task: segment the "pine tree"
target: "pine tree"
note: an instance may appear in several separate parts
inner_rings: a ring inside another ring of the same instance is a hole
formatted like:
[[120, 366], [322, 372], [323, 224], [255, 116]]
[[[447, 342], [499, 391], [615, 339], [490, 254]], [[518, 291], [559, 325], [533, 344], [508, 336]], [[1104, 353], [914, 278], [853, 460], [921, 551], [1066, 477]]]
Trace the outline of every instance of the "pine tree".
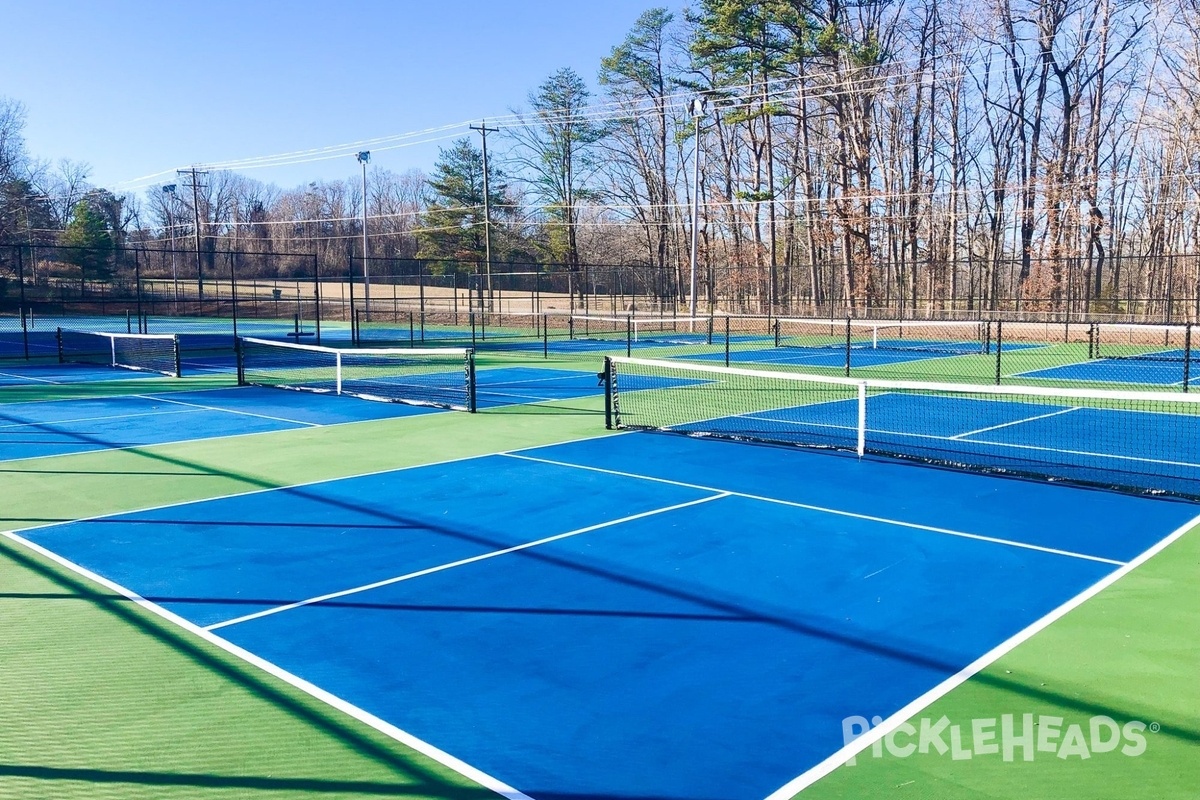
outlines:
[[[419, 258], [477, 262], [485, 258], [485, 232], [483, 164], [482, 152], [467, 138], [456, 140], [449, 149], [442, 149], [429, 181], [432, 194], [428, 201], [428, 209], [422, 219], [422, 229], [418, 234]], [[507, 186], [502, 173], [489, 163], [488, 189], [492, 220], [505, 216]], [[434, 273], [444, 271], [437, 265], [432, 265]]]
[[86, 201], [81, 201], [73, 207], [72, 216], [59, 240], [64, 250], [63, 259], [80, 268], [81, 292], [87, 279], [109, 280], [112, 273], [111, 259], [114, 251], [114, 242], [104, 216]]

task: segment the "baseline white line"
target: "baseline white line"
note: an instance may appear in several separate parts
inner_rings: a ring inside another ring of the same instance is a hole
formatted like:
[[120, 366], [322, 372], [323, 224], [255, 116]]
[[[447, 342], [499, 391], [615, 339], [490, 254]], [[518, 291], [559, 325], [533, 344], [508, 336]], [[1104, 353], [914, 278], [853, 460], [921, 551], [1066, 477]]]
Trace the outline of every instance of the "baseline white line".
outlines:
[[477, 555], [364, 585], [322, 595], [253, 613], [206, 626], [205, 629], [211, 631], [298, 608], [364, 592], [504, 555], [525, 550], [545, 544], [637, 520], [728, 497], [730, 493], [724, 492], [695, 500], [643, 512], [554, 535], [537, 540]]
[[[154, 411], [138, 413], [108, 415], [104, 416], [55, 420], [50, 420], [0, 424], [0, 429], [5, 429], [27, 427], [50, 426], [76, 423], [156, 416], [167, 414], [196, 413], [200, 408], [182, 409], [176, 411]], [[4, 406], [0, 405], [0, 415]]]
[[[291, 484], [250, 489], [245, 491], [198, 498], [104, 513], [76, 519], [69, 519], [17, 529], [23, 532], [33, 531], [60, 525], [88, 522], [181, 507], [190, 505], [271, 492], [308, 488], [338, 481], [377, 476], [385, 474], [471, 461], [521, 451], [499, 451], [445, 459], [433, 462], [383, 468], [371, 471], [323, 478]], [[192, 439], [152, 445], [156, 447], [233, 438], [276, 435], [290, 431], [267, 431], [245, 434], [234, 434], [204, 439]], [[630, 435], [629, 431], [611, 432], [607, 431], [593, 436], [534, 445], [520, 450], [529, 450], [608, 437]], [[90, 455], [151, 446], [143, 445], [134, 445], [128, 447], [114, 448], [55, 456], [51, 455], [9, 460], [9, 463], [39, 460], [49, 458]], [[402, 421], [423, 419], [423, 414], [375, 421]], [[322, 426], [326, 429], [349, 425], [362, 424], [362, 420]]]
[[[534, 378], [519, 380], [508, 380], [492, 385], [497, 386], [502, 386], [518, 384], [546, 382], [573, 379], [580, 379], [586, 375], [591, 375], [594, 379], [595, 373], [583, 373], [575, 372], [561, 376]], [[478, 380], [477, 387], [480, 390], [488, 389], [490, 385]], [[477, 378], [486, 374], [486, 370], [479, 372]], [[503, 367], [499, 369], [507, 369]]]
[[644, 475], [524, 455], [513, 452], [505, 452], [498, 455], [519, 459], [649, 481], [705, 491], [718, 492], [732, 496], [884, 524], [997, 544], [1118, 566], [1124, 566], [1125, 562], [1077, 552], [1041, 546], [1017, 541], [914, 523], [764, 496]]
[[[31, 381], [39, 384], [62, 385], [67, 385], [63, 382], [46, 379], [36, 378], [29, 376], [11, 373], [0, 372], [0, 376], [14, 378], [21, 380]], [[15, 384], [18, 385], [27, 385], [25, 384]]]
[[5, 531], [1, 535], [79, 575], [128, 599], [146, 610], [320, 701], [463, 776], [509, 800], [534, 800], [527, 795], [423, 740], [394, 725], [287, 671], [271, 662], [216, 635], [126, 588], [95, 573], [11, 531]]
[[983, 433], [1038, 420], [1056, 416], [1074, 411], [1080, 410], [1080, 407], [1068, 407], [1052, 412], [1011, 421], [991, 426], [954, 435], [949, 437], [950, 440], [958, 440], [963, 437], [972, 436]]
[[153, 400], [185, 406], [189, 406], [196, 409], [221, 412], [275, 421], [312, 427], [322, 427], [319, 423], [315, 423], [256, 413], [199, 404], [152, 395], [132, 395], [144, 399]]
[[861, 737], [848, 744], [769, 795], [765, 800], [788, 800], [829, 774], [849, 760], [892, 732], [905, 722], [1032, 637], [1097, 595], [1158, 554], [1200, 523], [1199, 515], [1178, 528], [1148, 550], [1078, 594], [989, 651], [956, 673], [900, 709]]
[[[8, 459], [0, 458], [0, 463], [22, 462], [69, 456], [84, 455], [171, 446], [201, 441], [206, 442], [243, 437], [268, 435], [292, 432], [296, 430], [303, 430], [308, 428], [300, 428], [228, 434], [217, 436], [181, 439], [170, 441], [102, 448], [68, 453], [51, 454]], [[387, 417], [370, 420], [354, 420], [315, 426], [324, 429], [375, 422], [420, 418], [425, 415]]]
[[[1001, 442], [984, 439], [971, 440], [901, 431], [867, 428], [866, 433], [891, 435], [909, 438], [926, 439], [944, 442], [954, 440], [971, 444], [1046, 452], [1160, 465], [1200, 468], [1200, 463], [1175, 461], [1109, 453], [1103, 453], [1044, 447], [1026, 444]], [[824, 423], [797, 421], [759, 416], [755, 416], [770, 411], [731, 415], [727, 416], [801, 426], [856, 431], [857, 427]], [[1080, 407], [1075, 410], [1085, 410], [1089, 407]], [[959, 434], [955, 436], [965, 436], [969, 434]], [[682, 423], [686, 425], [694, 423]], [[728, 417], [717, 417], [723, 419]]]

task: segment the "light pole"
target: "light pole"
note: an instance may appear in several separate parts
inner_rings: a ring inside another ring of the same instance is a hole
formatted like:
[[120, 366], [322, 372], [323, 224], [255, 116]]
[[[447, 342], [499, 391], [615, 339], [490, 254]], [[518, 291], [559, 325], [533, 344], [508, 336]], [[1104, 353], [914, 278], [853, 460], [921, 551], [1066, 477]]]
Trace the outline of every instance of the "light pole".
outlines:
[[170, 241], [171, 263], [173, 280], [174, 312], [178, 316], [179, 291], [175, 251], [174, 244], [175, 236], [171, 212], [171, 208], [175, 200], [176, 184], [168, 184], [161, 187], [164, 195], [164, 202], [167, 218], [167, 226], [170, 233]]
[[698, 233], [699, 201], [699, 168], [700, 122], [706, 111], [707, 97], [700, 96], [693, 99], [690, 104], [690, 111], [695, 126], [694, 141], [694, 160], [691, 226], [690, 259], [690, 302], [689, 309], [693, 328], [696, 314]]
[[365, 316], [368, 322], [370, 321], [370, 294], [367, 223], [367, 184], [366, 169], [370, 156], [370, 151], [362, 151], [355, 154], [362, 167], [362, 247], [364, 294], [364, 306]]

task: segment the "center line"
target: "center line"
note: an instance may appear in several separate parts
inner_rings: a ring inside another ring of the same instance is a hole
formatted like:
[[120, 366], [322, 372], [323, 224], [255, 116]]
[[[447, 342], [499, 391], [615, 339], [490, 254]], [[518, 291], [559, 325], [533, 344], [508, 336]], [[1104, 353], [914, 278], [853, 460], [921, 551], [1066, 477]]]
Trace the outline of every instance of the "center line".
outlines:
[[375, 589], [465, 565], [524, 550], [612, 526], [701, 504], [731, 496], [729, 492], [721, 492], [703, 498], [647, 511], [565, 532], [522, 544], [485, 553], [368, 584], [283, 605], [206, 626], [205, 630], [211, 631], [290, 610]]

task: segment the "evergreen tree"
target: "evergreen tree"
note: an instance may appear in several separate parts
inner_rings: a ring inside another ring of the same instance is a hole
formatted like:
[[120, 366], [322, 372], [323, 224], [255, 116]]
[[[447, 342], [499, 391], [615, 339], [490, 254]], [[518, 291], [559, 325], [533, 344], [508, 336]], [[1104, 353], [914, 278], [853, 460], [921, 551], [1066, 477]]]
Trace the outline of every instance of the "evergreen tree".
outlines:
[[80, 268], [81, 291], [86, 279], [108, 280], [112, 277], [111, 260], [115, 247], [110, 230], [103, 214], [86, 201], [80, 201], [73, 209], [71, 218], [59, 242], [64, 248], [62, 259]]
[[[422, 219], [422, 229], [418, 234], [419, 258], [480, 261], [485, 257], [484, 175], [482, 152], [467, 138], [456, 140], [449, 149], [441, 149], [429, 182], [432, 196], [428, 198], [428, 209]], [[507, 186], [502, 173], [489, 163], [488, 190], [492, 221], [505, 216]], [[497, 242], [493, 228], [493, 248]], [[438, 265], [433, 265], [434, 272], [440, 272]]]

